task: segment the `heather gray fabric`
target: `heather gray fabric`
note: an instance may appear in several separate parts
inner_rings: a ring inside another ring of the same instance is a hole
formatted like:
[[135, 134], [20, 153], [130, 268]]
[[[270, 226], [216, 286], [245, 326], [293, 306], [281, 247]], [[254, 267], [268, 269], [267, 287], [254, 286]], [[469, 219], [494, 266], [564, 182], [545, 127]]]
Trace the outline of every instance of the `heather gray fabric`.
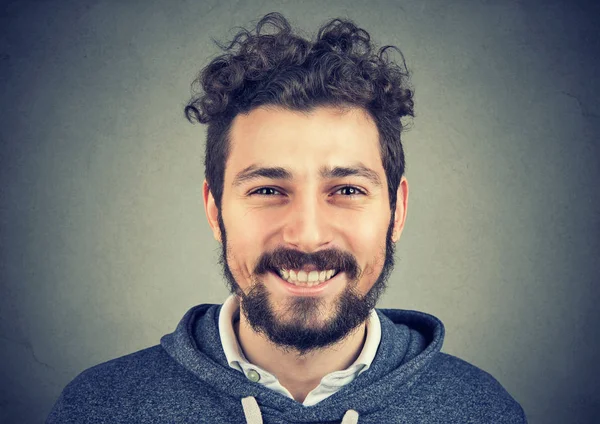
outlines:
[[246, 378], [243, 373], [228, 366], [219, 338], [218, 327], [219, 305], [198, 305], [187, 312], [174, 332], [163, 337], [161, 344], [93, 367], [83, 372], [65, 388], [47, 419], [47, 423], [261, 423], [269, 424], [300, 423], [526, 423], [525, 415], [521, 407], [492, 376], [460, 359], [440, 352], [445, 328], [437, 318], [420, 312], [378, 308], [382, 332], [381, 344], [371, 367], [352, 382], [330, 397], [315, 405], [307, 407]]

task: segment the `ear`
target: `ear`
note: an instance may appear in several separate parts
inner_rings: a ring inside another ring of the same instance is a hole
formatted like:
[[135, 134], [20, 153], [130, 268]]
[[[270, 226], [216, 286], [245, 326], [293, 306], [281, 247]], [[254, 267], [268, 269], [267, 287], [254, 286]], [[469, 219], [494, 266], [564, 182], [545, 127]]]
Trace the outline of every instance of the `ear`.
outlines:
[[406, 217], [407, 211], [409, 188], [408, 183], [405, 177], [403, 176], [398, 187], [396, 205], [394, 216], [394, 220], [392, 236], [392, 240], [395, 244], [399, 240], [403, 229]]
[[218, 222], [218, 214], [219, 212], [207, 181], [204, 179], [203, 186], [203, 196], [205, 211], [207, 218], [209, 224], [213, 232], [214, 238], [219, 242], [221, 242], [221, 233]]

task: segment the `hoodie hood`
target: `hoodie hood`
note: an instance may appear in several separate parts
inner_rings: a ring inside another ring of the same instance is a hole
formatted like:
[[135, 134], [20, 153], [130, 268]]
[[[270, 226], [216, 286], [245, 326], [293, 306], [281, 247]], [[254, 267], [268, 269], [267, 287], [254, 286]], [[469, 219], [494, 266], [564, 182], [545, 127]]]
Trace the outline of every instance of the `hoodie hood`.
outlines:
[[[203, 304], [193, 307], [184, 316], [173, 333], [164, 336], [161, 340], [161, 345], [172, 358], [223, 397], [234, 398], [242, 404], [249, 423], [259, 423], [261, 415], [275, 417], [284, 422], [307, 423], [334, 421], [345, 415], [345, 422], [356, 422], [358, 416], [364, 417], [385, 409], [392, 403], [398, 402], [410, 389], [440, 351], [444, 336], [444, 327], [440, 320], [433, 316], [422, 312], [391, 309], [376, 309], [381, 322], [381, 342], [371, 367], [338, 392], [315, 405], [307, 407], [296, 401], [273, 391], [260, 384], [249, 381], [244, 374], [229, 366], [220, 342], [218, 323], [220, 305]], [[254, 420], [248, 416], [258, 416]]]

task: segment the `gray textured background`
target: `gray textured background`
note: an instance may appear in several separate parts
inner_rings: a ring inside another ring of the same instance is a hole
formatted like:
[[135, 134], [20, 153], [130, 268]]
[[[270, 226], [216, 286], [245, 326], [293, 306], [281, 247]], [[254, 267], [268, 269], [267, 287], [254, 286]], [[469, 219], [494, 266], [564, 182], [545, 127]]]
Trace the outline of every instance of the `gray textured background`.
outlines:
[[205, 220], [201, 194], [204, 127], [187, 124], [182, 112], [193, 76], [218, 51], [209, 38], [228, 39], [235, 25], [247, 25], [269, 11], [281, 11], [298, 26], [312, 33], [327, 17], [349, 17], [368, 30], [378, 43], [399, 45], [406, 56], [416, 90], [417, 119], [405, 138], [411, 194], [405, 231], [398, 248], [399, 261], [381, 306], [422, 310], [439, 316], [447, 326], [446, 350], [492, 373], [523, 406], [531, 423], [592, 423], [599, 415], [599, 303], [600, 177], [598, 136], [600, 132], [598, 7], [583, 3], [506, 1], [305, 1], [143, 1], [131, 2], [76, 0], [55, 2], [3, 2], [0, 26], [0, 200], [0, 309], [1, 423], [41, 423], [66, 383], [87, 367], [156, 344], [162, 335], [171, 331], [188, 308], [199, 303], [219, 303], [228, 295], [216, 263], [218, 250]]

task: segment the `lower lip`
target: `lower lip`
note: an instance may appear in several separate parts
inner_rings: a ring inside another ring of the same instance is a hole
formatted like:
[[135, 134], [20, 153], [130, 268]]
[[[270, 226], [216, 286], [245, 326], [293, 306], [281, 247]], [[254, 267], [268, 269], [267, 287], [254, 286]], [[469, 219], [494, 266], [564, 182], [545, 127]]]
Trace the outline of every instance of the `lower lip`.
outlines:
[[324, 282], [310, 287], [306, 286], [299, 286], [288, 282], [280, 277], [277, 273], [271, 272], [288, 292], [293, 295], [306, 296], [314, 296], [322, 294], [326, 289], [339, 279], [341, 272], [338, 272], [335, 276]]

